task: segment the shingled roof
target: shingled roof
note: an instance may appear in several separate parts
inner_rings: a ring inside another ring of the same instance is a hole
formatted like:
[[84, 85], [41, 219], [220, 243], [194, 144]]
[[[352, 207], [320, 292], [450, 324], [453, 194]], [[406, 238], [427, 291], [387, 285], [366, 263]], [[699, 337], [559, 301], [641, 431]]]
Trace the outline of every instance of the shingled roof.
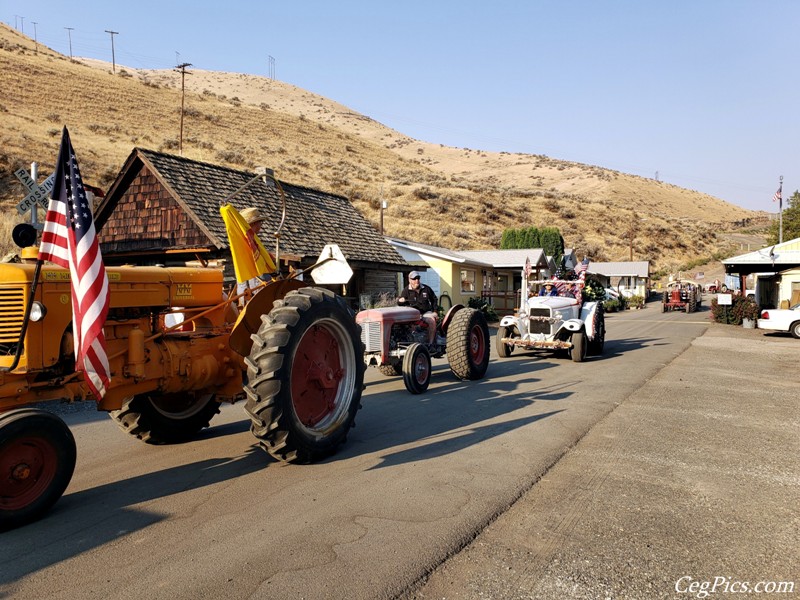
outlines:
[[[98, 235], [104, 254], [133, 254], [206, 251], [214, 257], [228, 253], [228, 243], [224, 224], [219, 211], [220, 203], [253, 178], [255, 174], [135, 147], [97, 211], [95, 218], [99, 231]], [[384, 267], [394, 270], [407, 264], [345, 197], [280, 181], [286, 200], [286, 215], [280, 238], [281, 255], [293, 255], [306, 263], [315, 261], [325, 244], [336, 243], [353, 266]], [[265, 217], [260, 236], [266, 247], [274, 252], [274, 234], [281, 220], [281, 199], [276, 187], [257, 180], [230, 201], [239, 211], [249, 206], [257, 207]]]

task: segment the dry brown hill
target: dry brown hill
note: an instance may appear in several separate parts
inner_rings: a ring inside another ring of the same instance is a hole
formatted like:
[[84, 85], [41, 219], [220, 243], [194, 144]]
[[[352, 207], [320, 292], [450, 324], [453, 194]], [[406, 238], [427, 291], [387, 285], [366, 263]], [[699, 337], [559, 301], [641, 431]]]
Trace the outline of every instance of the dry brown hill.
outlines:
[[[758, 227], [766, 221], [766, 213], [748, 211], [711, 196], [657, 181], [592, 166], [535, 155], [484, 152], [472, 149], [447, 147], [415, 140], [330, 100], [285, 83], [251, 75], [193, 70], [186, 78], [183, 155], [194, 159], [248, 169], [262, 164], [274, 169], [280, 179], [345, 195], [377, 228], [381, 193], [388, 204], [384, 219], [386, 234], [459, 249], [497, 248], [504, 228], [534, 225], [559, 227], [568, 245], [596, 260], [627, 260], [632, 252], [634, 260], [650, 259], [659, 268], [674, 271], [728, 250], [723, 234], [743, 226]], [[171, 70], [159, 71], [137, 70], [119, 66], [113, 75], [107, 62], [71, 60], [40, 45], [36, 54], [32, 40], [0, 24], [0, 201], [7, 207], [19, 201], [23, 190], [11, 173], [37, 159], [41, 175], [51, 172], [62, 125], [68, 125], [86, 182], [103, 187], [110, 185], [134, 145], [178, 154], [181, 104], [180, 74]]]

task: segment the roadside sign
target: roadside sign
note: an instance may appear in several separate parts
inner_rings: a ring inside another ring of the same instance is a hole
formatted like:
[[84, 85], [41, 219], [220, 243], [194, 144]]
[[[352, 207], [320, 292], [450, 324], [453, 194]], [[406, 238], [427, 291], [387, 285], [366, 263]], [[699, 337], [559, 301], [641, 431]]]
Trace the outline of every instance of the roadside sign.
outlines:
[[38, 205], [46, 209], [49, 202], [49, 193], [53, 189], [55, 173], [53, 173], [39, 186], [23, 167], [14, 172], [15, 175], [29, 192], [17, 206], [18, 213], [23, 214], [29, 211], [34, 207]]
[[725, 294], [721, 293], [717, 295], [717, 301], [718, 305], [723, 305], [727, 306], [732, 305], [732, 294]]

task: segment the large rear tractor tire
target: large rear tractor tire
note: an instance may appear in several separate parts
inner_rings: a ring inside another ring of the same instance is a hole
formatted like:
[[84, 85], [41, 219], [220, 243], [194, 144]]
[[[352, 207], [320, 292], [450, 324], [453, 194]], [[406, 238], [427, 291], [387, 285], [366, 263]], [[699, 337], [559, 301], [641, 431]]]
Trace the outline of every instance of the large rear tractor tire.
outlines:
[[430, 354], [425, 346], [417, 343], [414, 343], [409, 346], [403, 359], [402, 371], [404, 383], [407, 390], [412, 394], [420, 394], [427, 390], [429, 386], [431, 375], [431, 359]]
[[121, 429], [146, 443], [156, 445], [181, 443], [195, 439], [199, 432], [210, 425], [211, 419], [220, 412], [220, 407], [213, 394], [202, 394], [190, 392], [165, 394], [148, 393], [126, 398], [121, 409], [110, 413]]
[[587, 352], [587, 338], [584, 331], [579, 331], [572, 334], [571, 339], [573, 345], [570, 351], [570, 356], [574, 362], [582, 362], [585, 360]]
[[485, 375], [490, 357], [488, 325], [482, 311], [470, 308], [460, 309], [454, 316], [447, 330], [447, 351], [450, 368], [456, 377], [463, 380], [475, 380], [480, 379]]
[[599, 355], [603, 354], [606, 331], [604, 313], [601, 305], [599, 305], [595, 313], [593, 326], [594, 336], [592, 340], [588, 342], [587, 354], [595, 355]]
[[364, 375], [363, 346], [353, 314], [342, 298], [325, 289], [303, 288], [288, 293], [283, 300], [276, 301], [270, 313], [261, 317], [262, 323], [253, 340], [250, 356], [245, 359], [248, 366], [247, 402], [245, 408], [251, 419], [251, 431], [268, 453], [279, 460], [295, 463], [308, 463], [329, 456], [345, 441], [360, 406]]
[[17, 409], [0, 415], [0, 532], [29, 523], [39, 518], [53, 506], [62, 495], [70, 482], [76, 464], [76, 447], [73, 435], [65, 423], [54, 414], [39, 409]]
[[514, 346], [503, 342], [502, 339], [507, 338], [514, 337], [515, 328], [503, 326], [498, 328], [495, 342], [497, 356], [500, 358], [506, 358], [510, 356], [514, 350]]

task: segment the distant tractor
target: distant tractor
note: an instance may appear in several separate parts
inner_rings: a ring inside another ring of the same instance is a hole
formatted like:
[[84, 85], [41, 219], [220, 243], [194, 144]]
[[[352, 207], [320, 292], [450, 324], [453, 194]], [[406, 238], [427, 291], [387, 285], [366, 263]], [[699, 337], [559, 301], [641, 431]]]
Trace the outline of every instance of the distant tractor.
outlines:
[[667, 289], [663, 292], [662, 301], [662, 312], [677, 310], [685, 311], [687, 313], [695, 312], [701, 303], [701, 294], [699, 286], [692, 282], [682, 281], [675, 281], [668, 284]]

